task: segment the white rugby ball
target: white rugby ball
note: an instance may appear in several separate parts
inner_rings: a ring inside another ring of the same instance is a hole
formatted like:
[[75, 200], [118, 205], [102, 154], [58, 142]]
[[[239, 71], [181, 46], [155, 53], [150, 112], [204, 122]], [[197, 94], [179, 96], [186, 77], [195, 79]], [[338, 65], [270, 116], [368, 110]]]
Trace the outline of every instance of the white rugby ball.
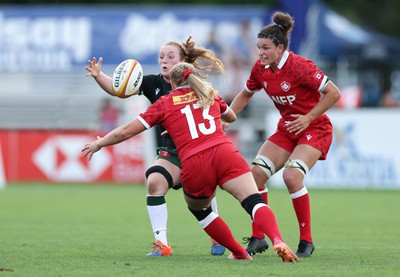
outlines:
[[114, 71], [112, 78], [112, 87], [115, 95], [120, 98], [126, 98], [139, 93], [140, 91], [140, 87], [142, 83], [143, 79], [143, 70], [141, 64], [137, 60], [133, 59], [127, 59], [122, 62], [118, 65]]

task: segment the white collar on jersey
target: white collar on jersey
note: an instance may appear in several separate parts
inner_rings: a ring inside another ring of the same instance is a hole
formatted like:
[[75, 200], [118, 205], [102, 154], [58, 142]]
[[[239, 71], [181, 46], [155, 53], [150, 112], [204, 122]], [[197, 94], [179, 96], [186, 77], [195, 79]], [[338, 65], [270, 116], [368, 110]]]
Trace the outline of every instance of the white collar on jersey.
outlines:
[[[289, 56], [289, 52], [286, 50], [285, 50], [280, 61], [278, 65], [278, 69], [281, 69], [286, 62]], [[270, 66], [268, 63], [265, 67], [265, 69], [268, 69]]]

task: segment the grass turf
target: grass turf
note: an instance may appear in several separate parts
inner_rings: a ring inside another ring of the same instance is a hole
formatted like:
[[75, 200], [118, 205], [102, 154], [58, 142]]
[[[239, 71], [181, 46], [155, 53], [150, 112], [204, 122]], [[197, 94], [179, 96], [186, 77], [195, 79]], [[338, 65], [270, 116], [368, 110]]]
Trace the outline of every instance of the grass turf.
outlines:
[[[152, 258], [145, 256], [151, 249], [150, 243], [154, 240], [147, 213], [144, 186], [100, 185], [41, 185], [13, 184], [0, 191], [0, 275], [9, 276], [189, 276], [383, 276], [400, 276], [400, 200], [400, 191], [376, 190], [325, 190], [309, 189], [311, 198], [313, 215], [313, 231], [316, 249], [312, 257], [295, 264], [284, 264], [271, 250], [255, 256], [252, 261], [231, 261], [227, 259], [228, 251], [222, 256], [210, 256], [210, 240], [187, 209], [182, 196], [182, 190], [169, 192], [166, 197], [169, 211], [168, 239], [173, 248], [174, 256]], [[284, 239], [295, 251], [298, 243], [298, 228], [290, 198], [285, 190], [270, 188], [270, 205], [275, 212]], [[250, 220], [237, 201], [228, 194], [220, 190], [217, 195], [219, 213], [230, 226], [237, 240], [250, 234]]]

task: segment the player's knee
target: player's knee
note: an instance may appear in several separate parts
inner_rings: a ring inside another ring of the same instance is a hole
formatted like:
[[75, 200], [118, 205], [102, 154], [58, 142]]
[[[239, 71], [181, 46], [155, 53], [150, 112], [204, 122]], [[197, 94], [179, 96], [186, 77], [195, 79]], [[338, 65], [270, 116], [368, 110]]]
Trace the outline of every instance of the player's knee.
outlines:
[[266, 184], [268, 180], [268, 179], [263, 171], [257, 166], [253, 166], [251, 169], [251, 172], [253, 176], [258, 188], [260, 189], [264, 189], [266, 188]]
[[304, 175], [305, 175], [308, 173], [309, 169], [307, 165], [303, 160], [298, 159], [290, 160], [290, 159], [284, 164], [285, 169], [290, 168], [294, 168], [296, 169]]
[[284, 170], [282, 175], [284, 183], [289, 187], [293, 186], [300, 182], [302, 182], [303, 178], [303, 174], [302, 176], [299, 172], [292, 170]]
[[285, 168], [283, 172], [283, 179], [286, 185], [292, 185], [301, 184], [303, 181], [304, 177], [308, 172], [309, 171], [308, 167], [305, 163], [304, 161], [297, 159], [295, 160], [288, 160], [285, 164]]
[[208, 208], [200, 210], [201, 211], [194, 210], [189, 207], [188, 208], [190, 212], [194, 215], [199, 222], [203, 220], [209, 215], [212, 213], [212, 209], [210, 205]]
[[147, 181], [147, 191], [149, 195], [164, 195], [168, 192], [169, 188], [167, 183], [163, 177], [161, 177], [151, 176]]
[[264, 206], [266, 205], [264, 201], [259, 193], [254, 193], [256, 194], [253, 194], [244, 199], [241, 203], [242, 206], [246, 211], [249, 215], [253, 217], [253, 212], [254, 214], [255, 210], [254, 208], [258, 206]]
[[275, 166], [271, 160], [270, 160], [266, 157], [262, 155], [257, 155], [255, 159], [252, 162], [253, 168], [252, 166], [252, 171], [253, 175], [256, 175], [255, 178], [269, 179], [275, 172]]
[[161, 182], [153, 181], [155, 182], [148, 181], [147, 184], [147, 194], [150, 195], [163, 195], [167, 194], [168, 190], [169, 190], [168, 186], [165, 181]]
[[173, 179], [171, 175], [164, 167], [156, 165], [151, 167], [146, 171], [145, 175], [147, 179], [148, 190], [149, 192], [151, 191], [155, 193], [154, 191], [163, 191], [165, 194], [167, 190], [173, 186]]

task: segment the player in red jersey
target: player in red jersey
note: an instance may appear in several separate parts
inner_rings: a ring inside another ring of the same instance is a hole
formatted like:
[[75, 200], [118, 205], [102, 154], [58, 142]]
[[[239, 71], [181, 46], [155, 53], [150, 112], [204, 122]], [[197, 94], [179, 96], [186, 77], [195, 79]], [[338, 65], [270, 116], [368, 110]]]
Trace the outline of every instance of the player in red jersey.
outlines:
[[[268, 138], [262, 146], [253, 162], [252, 171], [258, 187], [266, 204], [268, 190], [265, 184], [273, 174], [284, 167], [283, 178], [292, 199], [294, 209], [298, 220], [300, 232], [300, 240], [296, 254], [300, 257], [309, 257], [315, 249], [311, 231], [311, 218], [309, 194], [303, 183], [305, 176], [318, 160], [325, 160], [332, 141], [332, 125], [325, 112], [337, 102], [340, 97], [340, 92], [333, 82], [311, 61], [288, 50], [289, 39], [294, 23], [293, 18], [288, 14], [280, 12], [275, 12], [272, 18], [274, 22], [262, 28], [257, 37], [257, 43], [259, 58], [255, 63], [247, 80], [245, 87], [235, 98], [229, 107], [237, 114], [241, 112], [256, 92], [263, 89], [272, 100], [281, 115], [276, 132]], [[264, 235], [253, 223], [251, 237], [243, 238], [249, 242], [247, 249], [251, 255], [265, 251], [269, 246], [264, 239]], [[225, 129], [229, 124], [224, 124]]]
[[[146, 178], [147, 192], [146, 202], [149, 216], [155, 240], [153, 244], [153, 250], [146, 255], [151, 257], [168, 256], [172, 254], [172, 249], [168, 242], [167, 235], [167, 227], [168, 211], [165, 196], [170, 188], [179, 189], [181, 185], [180, 174], [181, 170], [181, 166], [174, 143], [169, 135], [160, 136], [165, 129], [160, 125], [156, 127], [157, 141], [157, 156], [153, 163], [147, 170], [145, 174]], [[156, 102], [159, 98], [171, 92], [170, 73], [171, 68], [176, 64], [182, 61], [192, 63], [196, 68], [207, 71], [215, 70], [222, 73], [225, 71], [222, 63], [211, 50], [197, 46], [192, 37], [190, 37], [183, 43], [179, 43], [175, 41], [169, 41], [161, 46], [159, 52], [159, 58], [160, 74], [144, 75], [139, 95], [143, 95], [152, 103]], [[101, 69], [103, 59], [101, 56], [98, 61], [94, 58], [88, 61], [87, 72], [86, 76], [92, 76], [103, 90], [112, 96], [116, 96], [112, 88], [111, 77], [102, 72]], [[211, 255], [224, 255], [225, 248], [212, 240], [211, 243]], [[217, 203], [216, 199], [213, 199], [212, 204], [213, 211], [218, 212]]]
[[84, 156], [90, 160], [95, 152], [99, 151], [103, 147], [115, 144], [128, 139], [155, 125], [161, 124], [165, 127], [175, 143], [182, 166], [181, 178], [184, 197], [189, 209], [197, 219], [202, 227], [208, 235], [231, 251], [230, 259], [236, 259], [251, 260], [251, 257], [241, 244], [236, 241], [227, 225], [211, 208], [211, 201], [215, 195], [217, 186], [233, 195], [253, 218], [259, 229], [271, 239], [275, 250], [284, 262], [295, 262], [297, 257], [282, 239], [273, 211], [265, 204], [258, 190], [246, 161], [225, 135], [220, 123], [220, 119], [229, 122], [235, 121], [236, 116], [233, 112], [210, 85], [200, 78], [198, 73], [193, 65], [188, 63], [179, 63], [173, 67], [170, 73], [173, 91], [169, 94], [162, 97], [134, 120], [115, 129], [102, 138], [86, 145], [82, 151]]

